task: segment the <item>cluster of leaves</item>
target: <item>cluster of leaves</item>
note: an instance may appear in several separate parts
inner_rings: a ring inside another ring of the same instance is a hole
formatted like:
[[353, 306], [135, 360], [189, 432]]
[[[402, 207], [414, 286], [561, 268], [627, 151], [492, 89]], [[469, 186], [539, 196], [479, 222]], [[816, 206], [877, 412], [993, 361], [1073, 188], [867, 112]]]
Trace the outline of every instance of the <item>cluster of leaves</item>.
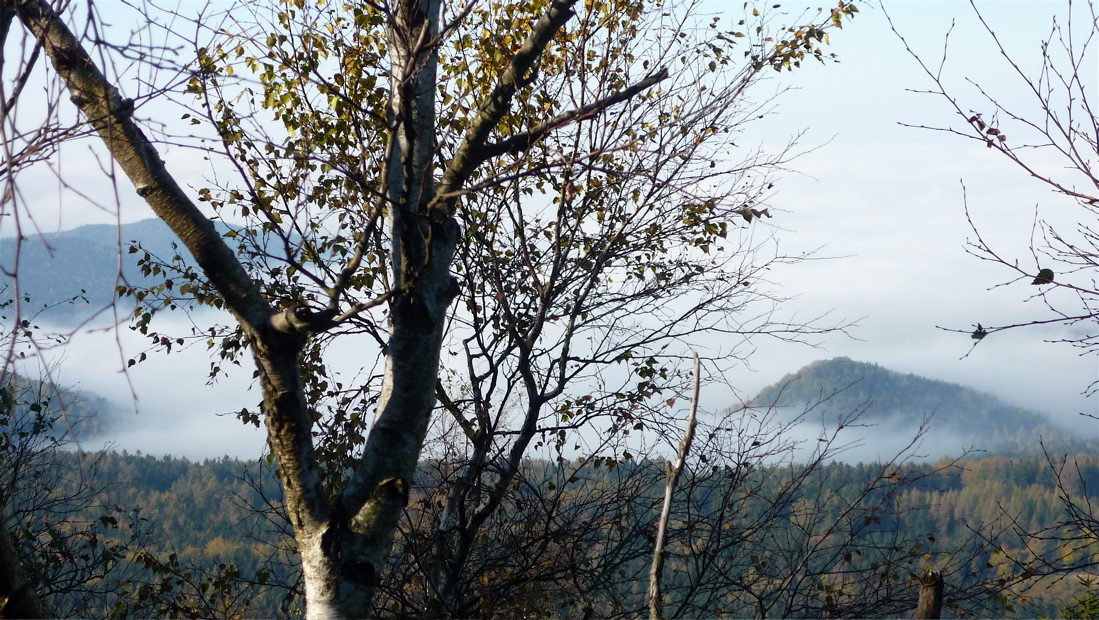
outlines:
[[122, 593], [110, 610], [110, 617], [122, 619], [134, 617], [194, 618], [199, 617], [243, 617], [250, 610], [257, 591], [267, 584], [271, 573], [260, 570], [254, 579], [245, 577], [234, 564], [222, 562], [216, 564], [212, 570], [203, 570], [183, 562], [176, 553], [155, 554], [143, 549], [134, 555], [131, 561], [143, 570], [139, 577], [123, 580], [118, 584]]
[[982, 132], [986, 137], [986, 148], [992, 148], [995, 144], [994, 140], [1001, 142], [1006, 142], [1007, 138], [1005, 133], [1001, 132], [995, 125], [991, 126], [983, 120], [982, 113], [975, 113], [966, 121], [975, 127], [978, 132]]
[[[785, 30], [769, 55], [764, 55], [757, 53], [746, 53], [756, 67], [769, 66], [777, 71], [792, 70], [801, 66], [801, 62], [807, 57], [823, 62], [827, 59], [835, 59], [834, 53], [826, 56], [822, 46], [828, 43], [827, 27], [843, 28], [844, 19], [851, 20], [858, 12], [858, 8], [854, 2], [841, 0], [835, 7], [830, 9], [829, 19], [825, 23], [800, 27], [790, 27]], [[760, 17], [762, 13], [759, 8], [752, 8], [753, 16]], [[763, 32], [761, 27], [757, 27], [755, 32], [758, 36]], [[742, 37], [744, 33], [734, 33], [734, 37]], [[771, 9], [777, 9], [782, 5], [774, 4]], [[773, 41], [772, 37], [767, 37], [765, 41]], [[740, 25], [746, 24], [742, 19]]]

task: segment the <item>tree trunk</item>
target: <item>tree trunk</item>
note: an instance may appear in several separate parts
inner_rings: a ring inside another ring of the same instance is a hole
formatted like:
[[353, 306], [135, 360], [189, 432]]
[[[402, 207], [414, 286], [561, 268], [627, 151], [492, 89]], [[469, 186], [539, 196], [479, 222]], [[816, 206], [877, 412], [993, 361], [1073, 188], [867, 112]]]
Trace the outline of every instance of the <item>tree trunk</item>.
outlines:
[[944, 586], [944, 579], [942, 574], [936, 571], [929, 571], [920, 578], [921, 587], [916, 614], [916, 619], [932, 619], [936, 620], [940, 618]]
[[667, 531], [674, 492], [685, 465], [685, 461], [690, 452], [697, 423], [697, 411], [700, 392], [700, 358], [695, 352], [693, 369], [694, 375], [693, 394], [687, 427], [680, 445], [675, 465], [669, 470], [667, 479], [661, 516], [659, 520], [650, 573], [649, 594], [649, 620], [661, 620], [663, 616], [663, 603], [662, 582]]
[[539, 57], [572, 15], [577, 0], [551, 0], [478, 108], [445, 170], [436, 170], [436, 98], [441, 0], [396, 0], [383, 8], [388, 26], [391, 86], [386, 143], [386, 164], [381, 176], [392, 243], [392, 287], [382, 299], [389, 300], [389, 340], [385, 347], [386, 366], [376, 419], [366, 440], [363, 454], [335, 504], [328, 501], [313, 443], [313, 420], [304, 391], [300, 355], [311, 334], [333, 327], [333, 314], [316, 314], [303, 305], [277, 311], [209, 221], [168, 173], [155, 148], [133, 119], [134, 101], [123, 98], [96, 65], [90, 54], [46, 0], [0, 0], [0, 10], [14, 14], [41, 44], [76, 104], [143, 198], [182, 241], [240, 326], [257, 366], [270, 448], [277, 460], [287, 508], [302, 561], [308, 618], [366, 617], [409, 493], [433, 409], [448, 307], [459, 291], [450, 269], [461, 232], [452, 214], [455, 202], [474, 171], [491, 157], [522, 152], [554, 129], [587, 118], [632, 97], [667, 77], [667, 71], [658, 71], [634, 85], [500, 143], [488, 143], [521, 87], [536, 75]]
[[286, 503], [303, 563], [309, 617], [361, 617], [367, 614], [368, 597], [360, 583], [362, 570], [343, 549], [348, 530], [347, 523], [334, 520], [332, 507], [326, 499], [312, 442], [312, 417], [306, 405], [298, 357], [310, 331], [302, 307], [276, 313], [216, 230], [168, 172], [154, 146], [132, 119], [133, 102], [123, 98], [116, 87], [109, 83], [76, 36], [46, 2], [39, 0], [3, 0], [4, 9], [14, 8], [16, 15], [41, 44], [69, 91], [71, 99], [79, 108], [138, 192], [185, 245], [239, 323], [251, 349], [259, 373], [269, 444], [278, 461]]

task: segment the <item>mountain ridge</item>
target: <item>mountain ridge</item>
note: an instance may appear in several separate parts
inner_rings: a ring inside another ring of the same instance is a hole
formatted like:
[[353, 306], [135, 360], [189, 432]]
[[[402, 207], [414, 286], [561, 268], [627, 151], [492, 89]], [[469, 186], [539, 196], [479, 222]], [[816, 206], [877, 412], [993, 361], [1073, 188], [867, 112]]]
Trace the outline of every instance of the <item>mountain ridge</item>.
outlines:
[[[24, 309], [23, 315], [67, 324], [83, 320], [91, 314], [116, 303], [116, 287], [123, 282], [140, 287], [154, 285], [158, 280], [143, 275], [138, 262], [146, 252], [167, 261], [178, 253], [188, 265], [194, 263], [185, 250], [172, 247], [178, 241], [170, 228], [159, 218], [149, 218], [119, 226], [114, 224], [90, 224], [63, 231], [51, 236], [41, 235], [26, 236], [19, 248], [19, 295], [30, 299], [29, 309]], [[0, 238], [0, 266], [8, 273], [15, 273], [14, 261], [17, 242], [14, 237]], [[0, 283], [7, 287], [4, 294], [9, 297], [14, 295], [13, 278], [5, 277]], [[217, 223], [220, 233], [230, 229], [226, 224]], [[130, 251], [129, 246], [140, 245], [143, 252]]]
[[1099, 438], [1079, 437], [1055, 424], [1045, 415], [1003, 402], [998, 397], [955, 383], [890, 370], [875, 363], [855, 361], [843, 356], [827, 360], [819, 360], [786, 375], [777, 382], [762, 389], [750, 404], [755, 407], [774, 407], [787, 416], [799, 414], [809, 409], [827, 427], [833, 420], [837, 425], [841, 417], [860, 411], [859, 423], [871, 425], [883, 433], [915, 433], [926, 418], [930, 418], [930, 430], [935, 441], [946, 441], [956, 449], [968, 446], [1005, 454], [1029, 454], [1041, 449], [1039, 438], [1047, 449], [1062, 451], [1099, 450]]
[[[762, 390], [751, 403], [756, 407], [775, 406], [790, 412], [814, 404], [813, 413], [824, 422], [864, 408], [861, 423], [874, 424], [878, 432], [906, 433], [910, 436], [930, 414], [932, 430], [948, 435], [955, 450], [970, 445], [989, 450], [1029, 453], [1038, 448], [1038, 438], [1066, 450], [1099, 450], [1099, 437], [1075, 437], [1040, 414], [1002, 402], [995, 397], [957, 384], [893, 371], [875, 364], [843, 357], [813, 362]], [[172, 248], [176, 237], [160, 219], [152, 218], [118, 226], [111, 224], [89, 224], [58, 233], [54, 238], [28, 237], [20, 249], [20, 295], [31, 298], [21, 314], [64, 324], [78, 322], [114, 303], [119, 277], [137, 287], [156, 285], [156, 278], [143, 277], [138, 261], [145, 253], [127, 251], [127, 247], [139, 240], [143, 250], [169, 261], [177, 252], [189, 262], [187, 252]], [[15, 238], [0, 239], [0, 267], [10, 271], [16, 245]], [[11, 279], [6, 280], [8, 297], [14, 293]], [[219, 222], [218, 228], [224, 235], [231, 227]]]

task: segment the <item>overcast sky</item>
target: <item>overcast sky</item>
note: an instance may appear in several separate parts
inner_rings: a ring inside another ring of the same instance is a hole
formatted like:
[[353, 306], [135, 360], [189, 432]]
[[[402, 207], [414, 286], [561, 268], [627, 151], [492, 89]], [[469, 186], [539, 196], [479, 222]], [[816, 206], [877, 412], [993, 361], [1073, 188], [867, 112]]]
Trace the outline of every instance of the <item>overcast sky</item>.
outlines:
[[[803, 250], [827, 244], [822, 254], [849, 258], [799, 265], [776, 277], [808, 308], [834, 308], [839, 317], [863, 318], [853, 335], [860, 339], [828, 338], [825, 352], [783, 346], [762, 348], [755, 361], [759, 383], [771, 383], [787, 369], [821, 356], [847, 356], [898, 370], [977, 387], [1016, 403], [1071, 420], [1078, 411], [1096, 412], [1096, 399], [1081, 394], [1099, 372], [1095, 356], [1082, 356], [1070, 346], [1043, 342], [1066, 335], [1063, 328], [1054, 327], [1002, 332], [987, 339], [962, 361], [972, 342], [967, 336], [938, 330], [936, 326], [971, 330], [976, 322], [1001, 325], [1044, 317], [1028, 281], [990, 291], [990, 287], [1012, 279], [1013, 273], [965, 254], [964, 245], [974, 237], [964, 216], [963, 181], [971, 214], [983, 237], [1006, 255], [1033, 265], [1027, 248], [1036, 206], [1044, 219], [1067, 228], [1085, 214], [1072, 202], [1058, 197], [994, 151], [956, 136], [901, 125], [958, 126], [958, 119], [943, 99], [912, 92], [933, 86], [888, 27], [882, 9], [865, 9], [842, 33], [832, 34], [832, 48], [843, 60], [838, 64], [808, 67], [794, 78], [801, 90], [784, 98], [779, 113], [770, 119], [773, 129], [807, 127], [807, 143], [831, 142], [795, 163], [802, 175], [787, 175], [774, 202], [787, 211], [776, 223], [789, 250]], [[969, 77], [1000, 97], [1025, 108], [1031, 103], [966, 2], [888, 2], [886, 6], [899, 30], [930, 65], [937, 66], [953, 22], [945, 74], [975, 108], [984, 102], [963, 81]], [[1042, 38], [1048, 34], [1055, 12], [1063, 19], [1067, 2], [979, 2], [984, 17], [1025, 68], [1038, 64]], [[1081, 74], [1096, 94], [1099, 71], [1094, 48]], [[1093, 423], [1080, 426], [1090, 432], [1099, 432]]]
[[[805, 128], [804, 147], [822, 146], [795, 162], [770, 201], [776, 216], [764, 223], [775, 228], [783, 251], [791, 254], [822, 247], [818, 255], [836, 258], [784, 268], [773, 275], [785, 294], [797, 296], [786, 309], [807, 317], [831, 310], [836, 318], [861, 319], [849, 337], [824, 338], [818, 348], [757, 341], [757, 351], [733, 382], [747, 396], [814, 360], [842, 356], [979, 388], [1011, 402], [1045, 412], [1088, 433], [1099, 433], [1096, 423], [1083, 424], [1076, 412], [1096, 412], [1096, 399], [1081, 394], [1099, 372], [1095, 356], [1081, 356], [1069, 345], [1044, 343], [1065, 333], [1054, 327], [994, 334], [962, 361], [972, 342], [966, 335], [937, 330], [936, 326], [972, 330], [974, 323], [1005, 324], [1042, 316], [1028, 283], [987, 290], [1012, 276], [965, 253], [965, 242], [972, 237], [963, 210], [962, 181], [967, 189], [970, 211], [984, 235], [1013, 257], [1028, 258], [1027, 245], [1036, 205], [1051, 222], [1071, 223], [1078, 217], [1073, 203], [1059, 199], [994, 152], [953, 136], [899, 125], [948, 125], [954, 121], [944, 101], [907, 91], [931, 86], [886, 24], [882, 9], [867, 7], [843, 31], [832, 33], [830, 50], [841, 56], [840, 64], [813, 64], [766, 87], [797, 86], [799, 90], [783, 94], [776, 114], [752, 131], [752, 139], [776, 144]], [[214, 387], [203, 387], [208, 358], [196, 349], [139, 365], [129, 374], [140, 404], [131, 433], [117, 438], [119, 448], [202, 457], [259, 455], [264, 435], [212, 414], [254, 405], [259, 395], [244, 390], [250, 384], [251, 368]], [[937, 65], [952, 20], [955, 24], [947, 66], [952, 75], [1004, 87], [1003, 97], [1019, 95], [987, 36], [979, 29], [968, 3], [953, 1], [890, 2], [887, 6], [898, 27], [921, 54]], [[131, 356], [139, 350], [136, 340], [126, 331], [116, 334], [102, 332], [80, 335], [65, 356], [62, 377], [131, 407], [130, 384], [120, 373], [116, 337]], [[1065, 10], [1066, 2], [980, 2], [987, 20], [1022, 59], [1035, 62], [1054, 13]], [[80, 200], [67, 200], [59, 221], [62, 228], [115, 219], [111, 213], [81, 207]], [[121, 190], [125, 222], [152, 216], [127, 187]], [[193, 172], [203, 168], [191, 153], [175, 151], [167, 155], [168, 164]], [[710, 393], [706, 404], [714, 410], [735, 400], [732, 394]], [[1099, 75], [1093, 54], [1085, 79]]]

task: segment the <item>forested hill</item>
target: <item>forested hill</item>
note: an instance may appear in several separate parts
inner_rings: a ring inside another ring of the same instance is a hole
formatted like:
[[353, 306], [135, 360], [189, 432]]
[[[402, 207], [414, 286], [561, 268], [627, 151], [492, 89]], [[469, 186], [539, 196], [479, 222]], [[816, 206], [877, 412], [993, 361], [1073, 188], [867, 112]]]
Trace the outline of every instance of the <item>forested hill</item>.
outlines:
[[[136, 238], [141, 240], [141, 248], [164, 261], [170, 261], [177, 252], [172, 246], [175, 236], [161, 220], [153, 218], [118, 226], [110, 224], [96, 224], [83, 226], [56, 234], [31, 235], [26, 233], [20, 250], [18, 271], [21, 296], [30, 296], [30, 305], [22, 310], [25, 317], [41, 311], [40, 318], [61, 322], [84, 319], [91, 313], [107, 307], [115, 298], [115, 290], [119, 283], [119, 260], [123, 278], [131, 285], [145, 285], [155, 282], [142, 276], [138, 261], [144, 257], [144, 252], [131, 252], [130, 247]], [[16, 244], [15, 237], [0, 239], [0, 264], [7, 273], [13, 273]], [[7, 287], [2, 297], [10, 298], [13, 292], [11, 279], [5, 277], [1, 283]]]
[[[260, 571], [272, 582], [294, 582], [295, 564], [271, 556], [286, 540], [275, 530], [286, 525], [278, 510], [279, 491], [271, 466], [225, 458], [198, 463], [176, 458], [111, 453], [90, 457], [58, 452], [54, 465], [73, 472], [81, 459], [93, 458], [99, 481], [109, 481], [102, 498], [143, 524], [145, 549], [188, 575], [220, 575], [228, 562], [248, 580]], [[1013, 524], [1030, 532], [1049, 527], [1065, 518], [1057, 479], [1043, 456], [1020, 458], [997, 457], [962, 462], [960, 468], [947, 468], [947, 476], [932, 473], [944, 464], [913, 464], [902, 467], [904, 478], [921, 482], [901, 485], [892, 497], [893, 507], [885, 526], [931, 544], [926, 550], [949, 554], [966, 546], [974, 534], [1010, 515]], [[880, 477], [880, 466], [834, 463], [815, 472], [810, 485], [786, 499], [804, 508], [816, 487], [841, 491], [828, 501], [843, 500], [846, 491]], [[1027, 549], [1013, 536], [1000, 539], [1000, 554], [976, 553], [970, 568], [977, 575], [1009, 574], [1012, 569], [1009, 559], [1037, 554], [1064, 555], [1055, 540], [1044, 540]], [[1084, 590], [1078, 579], [1057, 580], [1030, 591], [1016, 617], [1054, 617], [1059, 607]], [[282, 590], [251, 589], [247, 584], [234, 586], [248, 617], [286, 616], [279, 606]], [[756, 469], [760, 484], [753, 495], [740, 500], [745, 519], [780, 494], [784, 465]], [[1099, 486], [1099, 457], [1087, 455], [1072, 459], [1064, 480], [1073, 494]], [[622, 467], [632, 468], [630, 479], [646, 480], [653, 488], [640, 494], [652, 507], [663, 493], [664, 463], [647, 461]], [[577, 498], [597, 497], [614, 476], [600, 474], [578, 478], [574, 492]], [[651, 550], [640, 533], [627, 540], [637, 547], [637, 574], [646, 577]], [[783, 532], [794, 538], [802, 534], [795, 517], [774, 522], [772, 533]], [[818, 517], [825, 522], [839, 517], [846, 503], [822, 503]], [[654, 507], [636, 516], [636, 532], [650, 530], [659, 511]], [[103, 507], [97, 503], [80, 516], [96, 522]], [[738, 543], [745, 562], [751, 557], [752, 541]], [[554, 472], [555, 464], [531, 462], [528, 466]], [[116, 542], [123, 529], [107, 531], [103, 539]], [[584, 544], [599, 550], [606, 540], [588, 538]], [[558, 515], [546, 518], [568, 524], [571, 517]], [[732, 527], [742, 516], [726, 515]], [[479, 544], [490, 545], [497, 539], [486, 537]], [[597, 536], [605, 530], [587, 531], [588, 536]]]
[[104, 398], [92, 392], [71, 387], [60, 386], [48, 380], [31, 379], [13, 373], [0, 396], [0, 430], [0, 434], [18, 437], [20, 441], [26, 436], [39, 434], [65, 443], [95, 440], [104, 438], [113, 430], [118, 418], [118, 410]]
[[752, 404], [757, 407], [778, 406], [784, 416], [794, 416], [811, 407], [811, 418], [833, 422], [856, 411], [862, 411], [859, 423], [872, 425], [871, 430], [900, 434], [913, 433], [927, 416], [931, 416], [930, 426], [931, 436], [950, 441], [953, 446], [970, 446], [1003, 454], [1029, 454], [1040, 450], [1039, 439], [1051, 450], [1075, 453], [1099, 451], [1099, 438], [1078, 436], [1063, 429], [1041, 414], [1004, 403], [995, 397], [957, 384], [891, 371], [876, 364], [854, 361], [845, 357], [811, 363], [759, 392]]

